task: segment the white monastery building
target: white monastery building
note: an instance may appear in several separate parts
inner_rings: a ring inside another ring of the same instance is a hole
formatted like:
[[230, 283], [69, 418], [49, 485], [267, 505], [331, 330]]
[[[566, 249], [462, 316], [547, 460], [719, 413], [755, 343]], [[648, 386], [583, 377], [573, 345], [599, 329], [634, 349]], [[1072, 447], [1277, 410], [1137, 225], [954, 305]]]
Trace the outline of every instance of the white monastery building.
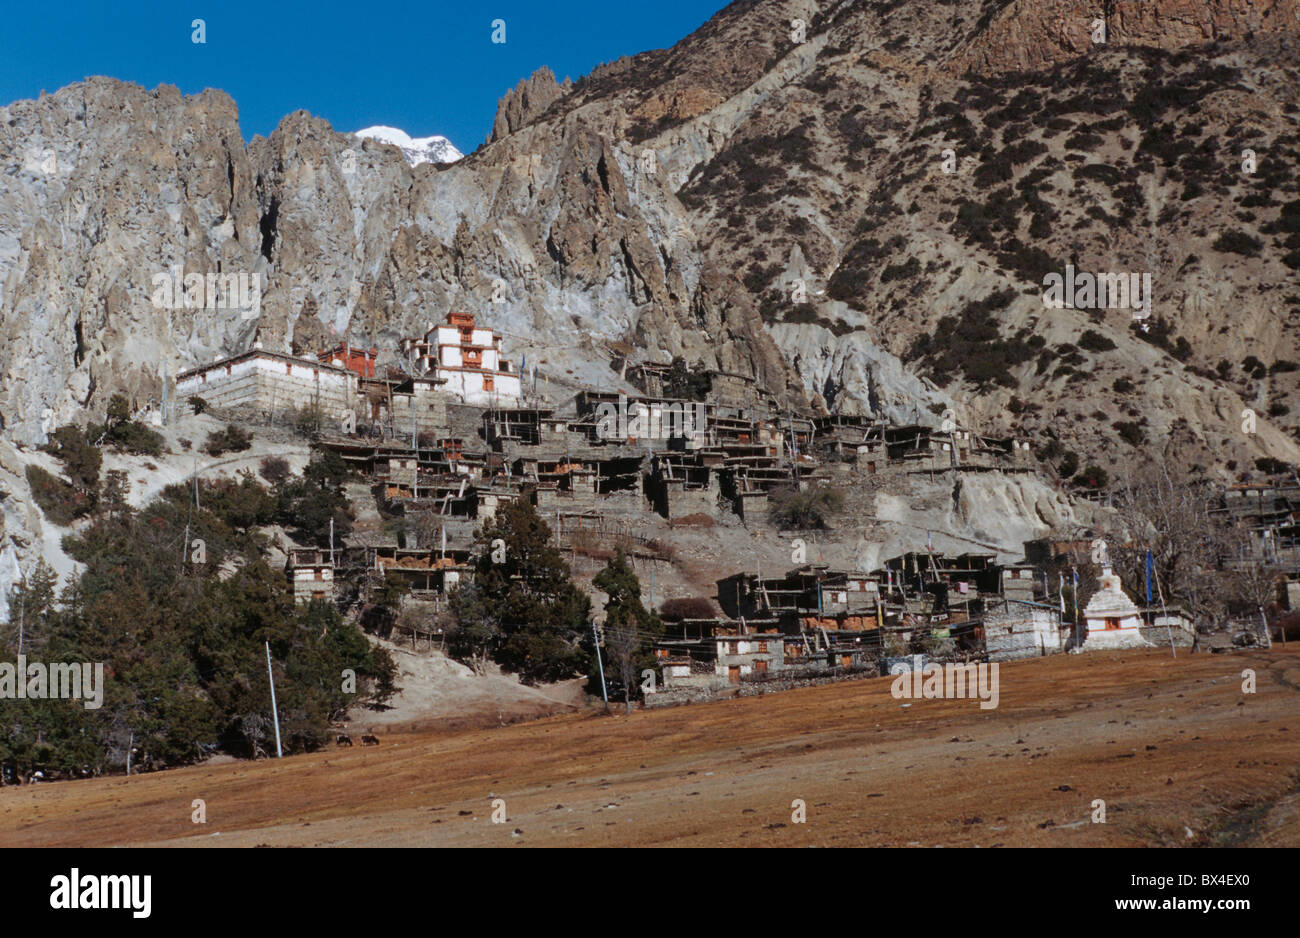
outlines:
[[450, 312], [445, 323], [430, 327], [422, 339], [415, 338], [403, 340], [403, 350], [411, 362], [416, 373], [437, 379], [443, 391], [468, 404], [494, 406], [520, 405], [522, 398], [521, 380], [512, 363], [501, 359], [501, 335], [488, 328], [476, 326], [473, 314], [461, 312]]

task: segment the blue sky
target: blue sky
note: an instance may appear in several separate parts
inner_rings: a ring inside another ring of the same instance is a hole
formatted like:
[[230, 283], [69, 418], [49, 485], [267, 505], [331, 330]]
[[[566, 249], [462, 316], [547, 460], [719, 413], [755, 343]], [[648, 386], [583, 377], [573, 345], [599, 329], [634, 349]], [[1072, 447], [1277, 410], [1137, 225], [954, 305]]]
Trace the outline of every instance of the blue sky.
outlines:
[[[542, 65], [575, 80], [599, 64], [629, 54], [669, 46], [703, 24], [727, 0], [662, 0], [612, 3], [607, 0], [465, 0], [459, 3], [413, 2], [193, 0], [185, 2], [46, 1], [7, 5], [0, 37], [0, 105], [50, 92], [90, 75], [106, 75], [153, 88], [167, 82], [189, 95], [210, 87], [226, 90], [238, 104], [243, 136], [268, 135], [286, 113], [304, 108], [345, 132], [380, 123], [398, 127], [415, 137], [442, 133], [467, 154], [481, 144], [491, 127], [498, 99], [510, 87]], [[205, 20], [206, 44], [193, 43], [191, 21]], [[493, 20], [506, 22], [506, 43], [491, 43]]]

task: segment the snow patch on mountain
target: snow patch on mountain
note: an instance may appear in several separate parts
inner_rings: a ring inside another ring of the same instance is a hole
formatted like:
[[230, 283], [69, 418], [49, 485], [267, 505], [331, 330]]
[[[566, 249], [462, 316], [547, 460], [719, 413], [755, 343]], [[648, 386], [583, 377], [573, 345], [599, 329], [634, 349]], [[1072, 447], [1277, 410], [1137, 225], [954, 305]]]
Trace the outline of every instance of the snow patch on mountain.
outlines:
[[464, 156], [446, 137], [438, 135], [418, 138], [413, 138], [403, 131], [397, 128], [379, 125], [363, 129], [353, 133], [356, 137], [371, 139], [396, 146], [401, 150], [409, 165], [414, 166], [427, 162], [438, 163], [454, 163]]

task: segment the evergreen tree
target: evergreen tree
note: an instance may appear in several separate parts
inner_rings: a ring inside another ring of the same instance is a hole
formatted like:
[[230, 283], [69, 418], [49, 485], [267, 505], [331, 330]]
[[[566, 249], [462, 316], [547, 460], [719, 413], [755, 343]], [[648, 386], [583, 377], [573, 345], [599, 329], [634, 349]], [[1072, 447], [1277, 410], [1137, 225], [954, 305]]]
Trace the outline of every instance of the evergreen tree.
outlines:
[[48, 444], [43, 448], [57, 457], [63, 464], [66, 476], [74, 488], [94, 499], [98, 496], [103, 453], [87, 438], [85, 431], [74, 424], [68, 424], [60, 427], [54, 431]]
[[[641, 584], [620, 548], [593, 580], [593, 585], [606, 593], [605, 647], [609, 658], [608, 668], [616, 673], [623, 695], [626, 709], [630, 712], [632, 698], [640, 695], [639, 676], [643, 670], [655, 668], [653, 644], [663, 633], [663, 625], [657, 613], [646, 610], [641, 601]], [[594, 673], [589, 672], [589, 686], [599, 684], [599, 666]]]
[[[72, 776], [123, 768], [130, 757], [133, 771], [190, 763], [219, 748], [242, 756], [271, 751], [273, 730], [264, 641], [270, 643], [283, 742], [288, 752], [312, 749], [328, 739], [328, 721], [346, 708], [384, 699], [393, 692], [395, 669], [387, 651], [372, 647], [358, 627], [344, 620], [330, 603], [296, 606], [284, 574], [265, 563], [256, 527], [274, 515], [275, 499], [249, 474], [238, 480], [203, 484], [199, 510], [189, 485], [174, 485], [138, 513], [127, 506], [101, 514], [63, 545], [85, 568], [55, 601], [53, 575], [39, 567], [15, 593], [24, 625], [24, 649], [31, 661], [103, 664], [103, 703], [99, 709], [86, 709], [82, 700], [5, 701], [0, 734], [0, 765], [10, 781], [37, 768]], [[3, 633], [8, 651], [17, 650], [16, 620]], [[190, 551], [186, 534], [205, 542], [205, 556]], [[349, 669], [356, 674], [355, 692], [344, 676]]]
[[276, 520], [291, 530], [296, 539], [305, 540], [318, 547], [327, 548], [330, 542], [330, 524], [332, 520], [336, 545], [352, 530], [352, 515], [344, 487], [349, 475], [348, 466], [336, 452], [317, 450], [313, 454], [301, 477], [287, 479], [276, 485], [273, 491], [276, 501]]
[[557, 548], [550, 543], [551, 530], [528, 501], [520, 499], [509, 504], [476, 533], [478, 553], [474, 561], [474, 583], [472, 589], [456, 590], [451, 605], [458, 621], [451, 646], [465, 656], [489, 657], [507, 670], [516, 672], [525, 683], [557, 681], [582, 673], [585, 655], [580, 643], [589, 619], [590, 601], [571, 581], [569, 568]]

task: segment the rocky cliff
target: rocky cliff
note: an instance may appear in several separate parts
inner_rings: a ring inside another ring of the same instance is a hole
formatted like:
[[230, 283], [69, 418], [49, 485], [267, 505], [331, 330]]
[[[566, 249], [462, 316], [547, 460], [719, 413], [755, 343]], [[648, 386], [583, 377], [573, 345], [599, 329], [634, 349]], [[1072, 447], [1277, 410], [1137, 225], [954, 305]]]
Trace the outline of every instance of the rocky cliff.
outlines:
[[[55, 425], [99, 413], [116, 390], [142, 403], [161, 394], [166, 376], [253, 343], [308, 352], [342, 334], [387, 347], [453, 308], [469, 309], [506, 334], [506, 349], [557, 383], [620, 386], [611, 362], [626, 350], [749, 374], [794, 405], [935, 421], [946, 407], [982, 431], [1030, 433], [1054, 472], [1090, 459], [1112, 465], [1166, 450], [1227, 477], [1266, 457], [1299, 462], [1300, 356], [1292, 320], [1300, 313], [1300, 67], [1296, 0], [1003, 1], [960, 0], [741, 0], [673, 47], [619, 60], [563, 85], [543, 68], [503, 98], [488, 143], [452, 166], [408, 165], [396, 148], [340, 133], [303, 111], [288, 115], [269, 139], [241, 139], [235, 102], [219, 91], [189, 97], [98, 77], [0, 110], [0, 422], [7, 441], [33, 445]], [[1043, 277], [1069, 264], [1082, 271], [1151, 273], [1150, 317], [1138, 321], [1128, 309], [1044, 308]], [[196, 272], [215, 286], [187, 305], [181, 281]], [[221, 274], [257, 284], [256, 304], [224, 287]], [[1099, 16], [1107, 41], [1093, 41]], [[1259, 420], [1245, 433], [1245, 408]]]
[[1109, 0], [1100, 4], [1086, 0], [1058, 0], [1048, 3], [1013, 0], [985, 13], [984, 24], [954, 58], [948, 70], [958, 74], [970, 68], [985, 75], [1039, 69], [1080, 57], [1101, 44], [1175, 51], [1216, 41], [1232, 42], [1253, 39], [1255, 35], [1295, 30], [1300, 24], [1300, 4], [1293, 0]]
[[[507, 348], [561, 377], [612, 383], [607, 344], [628, 341], [655, 357], [677, 355], [750, 374], [784, 389], [787, 370], [739, 285], [704, 258], [687, 215], [658, 175], [637, 169], [636, 155], [580, 109], [561, 122], [524, 127], [456, 166], [408, 165], [391, 147], [341, 134], [304, 112], [288, 115], [270, 138], [241, 143], [234, 102], [216, 91], [186, 99], [166, 86], [152, 91], [108, 79], [92, 79], [36, 101], [19, 102], [0, 112], [0, 155], [11, 165], [0, 211], [0, 276], [5, 343], [0, 352], [0, 414], [11, 440], [38, 443], [50, 427], [95, 411], [117, 389], [140, 401], [161, 395], [164, 375], [245, 348], [257, 337], [271, 347], [310, 351], [333, 334], [390, 345], [453, 307], [470, 309], [507, 334]], [[257, 309], [210, 291], [186, 309], [181, 283], [192, 274], [242, 274], [261, 287]], [[502, 102], [502, 127], [519, 124], [563, 89], [538, 80]], [[157, 303], [159, 277], [176, 286], [170, 304]]]

